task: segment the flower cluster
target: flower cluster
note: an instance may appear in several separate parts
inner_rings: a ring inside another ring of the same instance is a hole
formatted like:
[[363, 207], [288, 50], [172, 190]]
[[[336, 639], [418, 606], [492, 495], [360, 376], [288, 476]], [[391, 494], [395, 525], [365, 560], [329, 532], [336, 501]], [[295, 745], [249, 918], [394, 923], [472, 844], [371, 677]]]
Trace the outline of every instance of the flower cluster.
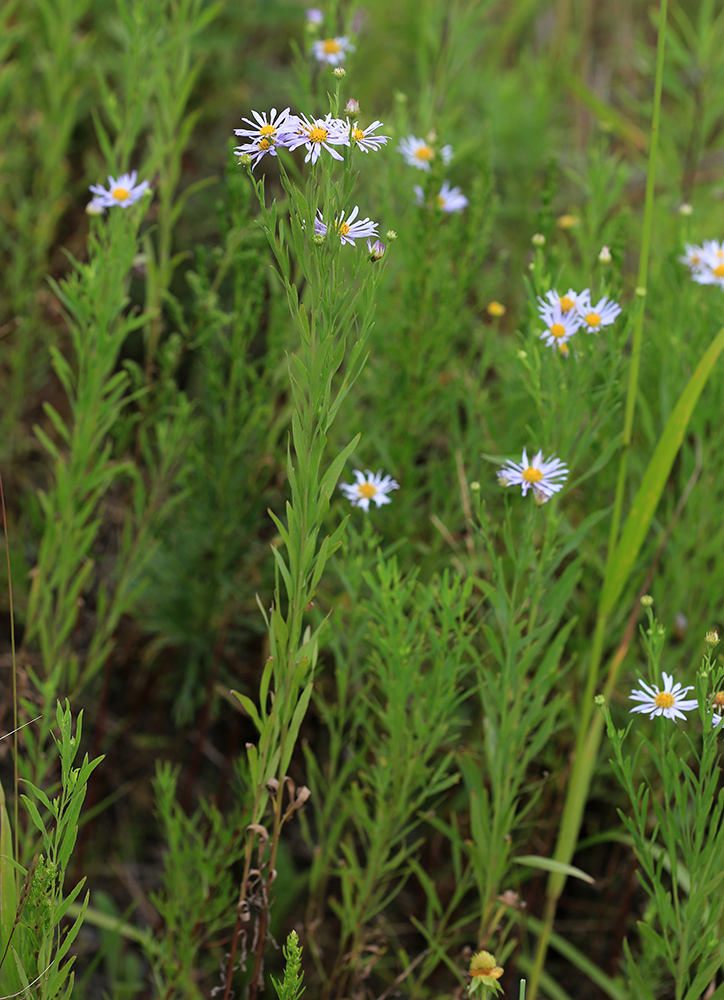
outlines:
[[567, 356], [569, 352], [568, 342], [581, 328], [588, 333], [596, 333], [603, 328], [612, 324], [622, 311], [617, 303], [604, 296], [592, 305], [590, 289], [586, 288], [580, 294], [570, 289], [562, 296], [554, 289], [547, 292], [544, 298], [538, 297], [538, 307], [539, 315], [546, 328], [539, 336], [547, 344]]
[[501, 468], [497, 476], [500, 485], [506, 487], [513, 485], [520, 485], [524, 497], [531, 488], [535, 501], [539, 504], [547, 503], [553, 494], [561, 490], [568, 475], [568, 467], [554, 456], [544, 461], [542, 450], [538, 451], [530, 461], [525, 448], [522, 453], [522, 459], [520, 463], [509, 460]]
[[[447, 143], [438, 150], [435, 145], [435, 136], [432, 132], [426, 140], [410, 135], [400, 140], [398, 150], [407, 164], [417, 169], [430, 173], [433, 162], [438, 156], [443, 165], [447, 166], [453, 158], [453, 147]], [[462, 193], [459, 187], [451, 188], [449, 180], [445, 180], [440, 189], [429, 204], [433, 207], [447, 213], [459, 213], [467, 206], [468, 200]], [[419, 185], [414, 185], [415, 203], [422, 206], [428, 204], [424, 189]]]
[[324, 149], [336, 160], [344, 160], [339, 147], [357, 147], [365, 153], [378, 150], [387, 143], [389, 136], [375, 134], [383, 122], [376, 121], [364, 129], [348, 118], [337, 118], [329, 114], [322, 118], [291, 114], [290, 107], [278, 112], [274, 107], [269, 114], [252, 111], [253, 120], [249, 118], [241, 118], [248, 128], [235, 129], [235, 134], [245, 139], [244, 143], [233, 150], [236, 156], [250, 156], [252, 169], [267, 154], [276, 156], [278, 148], [296, 149], [302, 146], [306, 149], [305, 162], [316, 163]]
[[705, 240], [702, 246], [685, 243], [685, 254], [678, 259], [689, 267], [692, 279], [699, 284], [715, 284], [724, 290], [724, 243], [714, 240]]

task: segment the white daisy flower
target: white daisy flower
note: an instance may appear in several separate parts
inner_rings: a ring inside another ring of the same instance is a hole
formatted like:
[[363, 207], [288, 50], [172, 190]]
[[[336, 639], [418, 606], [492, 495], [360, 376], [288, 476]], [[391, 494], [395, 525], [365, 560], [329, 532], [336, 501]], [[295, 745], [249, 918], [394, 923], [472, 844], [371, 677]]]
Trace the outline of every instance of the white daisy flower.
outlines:
[[547, 346], [560, 348], [577, 332], [581, 325], [580, 318], [573, 309], [564, 313], [560, 306], [556, 305], [544, 310], [540, 310], [541, 318], [546, 324], [546, 328], [540, 335], [540, 339], [543, 339]]
[[507, 461], [501, 468], [497, 475], [499, 484], [503, 486], [521, 485], [523, 497], [527, 494], [528, 489], [532, 488], [537, 502], [544, 503], [555, 493], [561, 490], [568, 475], [568, 468], [563, 462], [553, 456], [546, 460], [543, 459], [543, 453], [540, 449], [530, 462], [524, 447], [521, 462]]
[[316, 118], [309, 119], [304, 115], [298, 116], [294, 131], [285, 135], [285, 144], [291, 151], [302, 145], [306, 146], [307, 152], [304, 162], [316, 163], [323, 147], [334, 158], [341, 161], [344, 157], [332, 147], [342, 145], [349, 145], [349, 134], [347, 122], [341, 119], [334, 118], [329, 114], [322, 119]]
[[136, 185], [137, 172], [135, 170], [130, 173], [122, 174], [118, 179], [108, 176], [109, 190], [104, 189], [102, 185], [91, 185], [90, 190], [95, 196], [91, 201], [95, 208], [107, 208], [117, 205], [124, 209], [129, 207], [138, 201], [149, 187], [149, 181], [144, 181]]
[[584, 289], [578, 298], [576, 305], [576, 311], [580, 319], [582, 328], [588, 333], [594, 333], [607, 326], [612, 324], [622, 311], [621, 307], [615, 302], [604, 296], [595, 305], [591, 306], [589, 289]]
[[[459, 187], [451, 188], [449, 181], [445, 180], [438, 194], [434, 200], [436, 207], [447, 213], [460, 213], [469, 203], [467, 197], [463, 195]], [[424, 189], [419, 185], [415, 185], [414, 188], [416, 204], [421, 205], [425, 205]]]
[[673, 685], [673, 677], [662, 670], [664, 685], [663, 690], [658, 690], [642, 681], [638, 682], [643, 690], [633, 690], [628, 699], [642, 703], [629, 710], [633, 713], [649, 713], [649, 717], [662, 716], [674, 720], [678, 718], [686, 719], [686, 712], [694, 710], [698, 707], [698, 701], [694, 699], [684, 699], [683, 695], [692, 690], [693, 686], [682, 687], [680, 683]]
[[[432, 145], [423, 140], [411, 135], [399, 141], [398, 150], [408, 164], [422, 170], [429, 171], [431, 162], [436, 157], [436, 152]], [[442, 162], [446, 165], [451, 161], [453, 154], [452, 146], [446, 145], [441, 148], [440, 155]]]
[[370, 501], [374, 501], [377, 507], [392, 502], [386, 494], [395, 489], [399, 489], [399, 484], [388, 475], [383, 477], [380, 469], [375, 475], [368, 469], [364, 474], [359, 470], [355, 470], [354, 475], [357, 483], [349, 484], [340, 484], [340, 488], [351, 502], [353, 506], [359, 507], [365, 511], [369, 511]]
[[[358, 206], [355, 206], [346, 218], [343, 210], [335, 220], [334, 227], [338, 233], [342, 244], [355, 245], [355, 239], [377, 236], [377, 223], [373, 222], [368, 218], [357, 220]], [[315, 233], [322, 236], [327, 235], [328, 227], [323, 221], [321, 211], [318, 210], [318, 217], [315, 221]]]
[[685, 243], [684, 248], [685, 252], [684, 255], [677, 257], [679, 261], [687, 265], [690, 269], [694, 269], [702, 265], [702, 258], [704, 255], [704, 248], [701, 246]]
[[290, 107], [278, 112], [273, 107], [267, 119], [267, 112], [260, 114], [252, 109], [251, 113], [254, 119], [242, 118], [251, 128], [235, 129], [234, 133], [238, 136], [244, 137], [251, 141], [237, 147], [233, 151], [236, 156], [247, 154], [252, 157], [252, 169], [261, 158], [268, 153], [273, 156], [277, 156], [276, 147], [285, 145], [286, 138], [296, 130], [298, 122], [296, 116], [290, 114]]
[[705, 240], [702, 248], [695, 248], [701, 250], [698, 262], [692, 268], [692, 279], [700, 284], [717, 284], [724, 289], [724, 247], [717, 240]]
[[562, 314], [565, 314], [574, 311], [580, 295], [570, 288], [564, 295], [560, 295], [556, 289], [552, 289], [545, 294], [545, 298], [538, 297], [539, 308], [539, 312], [542, 318], [547, 322], [549, 314], [554, 307], [559, 307]]
[[313, 45], [313, 54], [318, 61], [334, 66], [340, 65], [344, 60], [348, 52], [355, 52], [355, 47], [349, 40], [348, 36], [341, 36], [315, 41]]
[[350, 137], [352, 145], [358, 147], [361, 151], [366, 153], [370, 150], [378, 151], [382, 145], [385, 145], [390, 137], [388, 136], [374, 135], [374, 130], [384, 124], [380, 121], [375, 121], [365, 129], [361, 129], [356, 121], [350, 128]]

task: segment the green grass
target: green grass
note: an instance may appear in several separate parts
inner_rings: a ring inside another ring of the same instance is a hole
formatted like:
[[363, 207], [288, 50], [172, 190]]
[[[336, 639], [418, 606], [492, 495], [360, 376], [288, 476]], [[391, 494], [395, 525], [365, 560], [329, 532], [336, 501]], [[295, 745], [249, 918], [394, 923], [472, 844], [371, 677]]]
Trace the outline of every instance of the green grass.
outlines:
[[[711, 730], [712, 697], [721, 685], [721, 659], [703, 636], [722, 627], [722, 288], [696, 284], [679, 258], [685, 244], [723, 237], [721, 47], [724, 17], [713, 0], [674, 2], [659, 51], [660, 121], [655, 95], [658, 14], [644, 3], [463, 0], [324, 5], [324, 29], [307, 26], [302, 3], [100, 0], [7, 2], [0, 13], [0, 381], [0, 452], [12, 586], [5, 579], [2, 733], [36, 719], [0, 745], [1, 995], [195, 998], [260, 993], [319, 996], [440, 998], [467, 992], [472, 953], [494, 953], [505, 995], [603, 998], [724, 996], [720, 893], [709, 891], [722, 836], [718, 734]], [[391, 141], [379, 151], [305, 165], [302, 150], [264, 157], [251, 174], [231, 152], [242, 117], [274, 108], [320, 116], [353, 98]], [[536, 297], [585, 287], [620, 302], [623, 313], [598, 335], [575, 334], [568, 358], [544, 346]], [[559, 457], [571, 470], [562, 491], [544, 506], [497, 482], [496, 472], [525, 449]], [[678, 724], [629, 713], [629, 692], [642, 676], [657, 684], [662, 669], [696, 691], [701, 710]], [[378, 223], [384, 258], [313, 235], [317, 207], [327, 223], [354, 206]], [[88, 216], [89, 186], [135, 168], [152, 193], [127, 209]], [[383, 470], [399, 483], [388, 504], [364, 513], [338, 490], [358, 469]], [[354, 39], [342, 79], [310, 55], [318, 31]], [[432, 201], [445, 178], [469, 199], [464, 212], [448, 214], [415, 204], [414, 184]], [[429, 175], [406, 164], [396, 146], [412, 134], [438, 149]], [[638, 607], [642, 589], [653, 595], [655, 618]], [[70, 736], [82, 710], [82, 745]]]

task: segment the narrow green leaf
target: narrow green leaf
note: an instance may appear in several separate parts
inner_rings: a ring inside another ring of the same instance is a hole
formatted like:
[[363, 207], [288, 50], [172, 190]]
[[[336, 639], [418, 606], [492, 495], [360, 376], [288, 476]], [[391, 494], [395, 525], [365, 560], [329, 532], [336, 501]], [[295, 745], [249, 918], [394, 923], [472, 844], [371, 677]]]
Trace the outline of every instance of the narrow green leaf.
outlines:
[[646, 535], [685, 433], [694, 408], [717, 359], [724, 348], [724, 327], [722, 327], [700, 360], [698, 365], [672, 412], [648, 466], [628, 516], [605, 581], [600, 606], [600, 613], [606, 616], [611, 613], [627, 581]]
[[258, 731], [261, 732], [262, 728], [262, 723], [255, 705], [248, 696], [242, 694], [236, 690], [232, 690], [231, 693], [235, 696], [254, 723]]
[[590, 884], [595, 884], [595, 879], [577, 867], [556, 860], [552, 858], [541, 857], [532, 855], [517, 856], [511, 860], [515, 862], [530, 867], [554, 872], [575, 877]]

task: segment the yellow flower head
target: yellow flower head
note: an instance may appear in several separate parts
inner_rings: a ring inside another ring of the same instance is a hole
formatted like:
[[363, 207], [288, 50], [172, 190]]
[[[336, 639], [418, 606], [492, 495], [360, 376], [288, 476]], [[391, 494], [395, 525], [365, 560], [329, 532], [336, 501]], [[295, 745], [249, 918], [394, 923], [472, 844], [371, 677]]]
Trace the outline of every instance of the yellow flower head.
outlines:
[[471, 993], [483, 986], [490, 988], [495, 991], [500, 990], [497, 981], [503, 974], [503, 968], [497, 966], [495, 958], [492, 954], [486, 951], [480, 951], [473, 955], [469, 969], [471, 980], [469, 989]]
[[504, 315], [506, 311], [506, 307], [497, 301], [493, 301], [488, 304], [487, 309], [488, 314], [493, 317], [500, 317]]
[[580, 221], [579, 217], [571, 214], [564, 214], [557, 218], [556, 223], [559, 228], [564, 229], [570, 229], [576, 227]]

